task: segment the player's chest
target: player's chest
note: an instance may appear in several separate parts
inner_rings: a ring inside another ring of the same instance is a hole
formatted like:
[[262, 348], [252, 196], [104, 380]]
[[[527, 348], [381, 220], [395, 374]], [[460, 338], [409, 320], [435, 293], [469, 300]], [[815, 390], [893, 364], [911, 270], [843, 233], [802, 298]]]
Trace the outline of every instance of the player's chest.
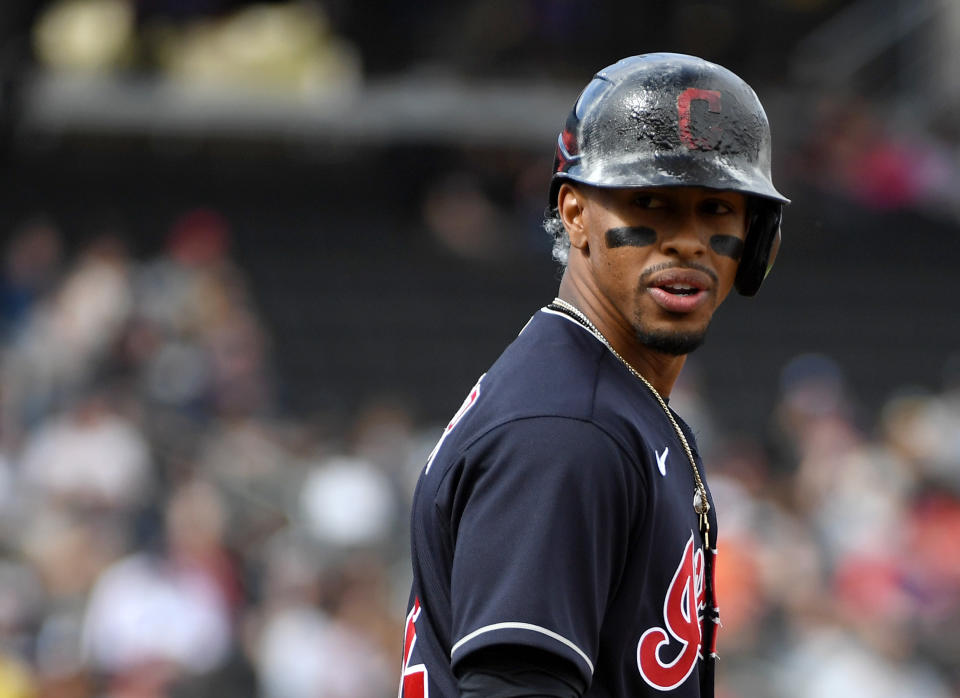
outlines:
[[694, 507], [699, 478], [707, 494], [711, 540], [716, 541], [717, 519], [703, 466], [676, 436], [665, 430], [657, 430], [653, 439], [647, 433], [648, 453], [644, 454], [647, 490], [643, 515], [632, 535], [622, 577], [608, 608], [601, 634], [603, 650], [598, 665], [598, 677], [612, 684], [610, 695], [671, 695], [700, 696], [699, 674], [703, 656], [709, 656], [715, 647], [716, 633], [711, 621], [711, 609], [716, 606], [711, 575], [716, 562], [716, 549], [705, 549], [699, 516]]

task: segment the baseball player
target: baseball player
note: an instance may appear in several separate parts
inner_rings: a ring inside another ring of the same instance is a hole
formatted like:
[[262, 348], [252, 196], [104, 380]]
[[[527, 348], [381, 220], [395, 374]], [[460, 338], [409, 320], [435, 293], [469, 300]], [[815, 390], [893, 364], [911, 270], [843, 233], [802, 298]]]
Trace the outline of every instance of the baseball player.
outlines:
[[600, 71], [581, 93], [559, 137], [546, 226], [555, 236], [554, 255], [565, 267], [557, 298], [539, 310], [469, 393], [428, 458], [415, 492], [412, 515], [413, 582], [404, 637], [400, 698], [543, 696], [712, 696], [718, 609], [712, 582], [717, 524], [706, 475], [691, 431], [667, 403], [687, 354], [702, 342], [713, 313], [733, 287], [748, 297], [758, 291], [779, 246], [781, 209], [788, 201], [772, 185], [770, 134], [766, 114], [752, 89], [729, 70], [692, 56], [661, 53], [629, 57]]

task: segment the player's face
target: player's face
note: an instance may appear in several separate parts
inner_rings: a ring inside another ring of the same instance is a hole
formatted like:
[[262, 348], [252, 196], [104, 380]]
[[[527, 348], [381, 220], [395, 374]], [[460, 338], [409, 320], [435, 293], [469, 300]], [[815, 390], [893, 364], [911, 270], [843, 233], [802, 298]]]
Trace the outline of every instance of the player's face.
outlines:
[[576, 236], [581, 279], [614, 323], [628, 324], [641, 344], [663, 353], [679, 355], [688, 353], [701, 344], [714, 312], [732, 288], [746, 233], [747, 199], [741, 193], [692, 187], [633, 189], [576, 188], [582, 200], [582, 236]]

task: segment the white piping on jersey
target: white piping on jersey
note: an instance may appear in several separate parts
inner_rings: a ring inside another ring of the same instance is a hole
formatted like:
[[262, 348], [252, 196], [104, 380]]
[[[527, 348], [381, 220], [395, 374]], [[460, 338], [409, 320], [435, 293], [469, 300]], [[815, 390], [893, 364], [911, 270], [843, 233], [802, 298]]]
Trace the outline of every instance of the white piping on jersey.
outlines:
[[525, 324], [518, 333], [519, 337], [527, 328], [533, 320], [535, 316], [531, 316], [531, 317]]
[[592, 337], [599, 343], [603, 344], [589, 329], [566, 313], [556, 311], [546, 307], [545, 307], [540, 310], [545, 313], [554, 315], [562, 318], [584, 331]]
[[557, 641], [575, 651], [584, 661], [588, 666], [592, 676], [594, 670], [594, 666], [587, 654], [572, 642], [566, 638], [546, 628], [532, 624], [519, 622], [503, 622], [482, 627], [468, 634], [454, 644], [450, 653], [452, 657], [461, 646], [480, 635], [489, 632], [504, 629], [514, 629], [527, 630], [540, 633]]

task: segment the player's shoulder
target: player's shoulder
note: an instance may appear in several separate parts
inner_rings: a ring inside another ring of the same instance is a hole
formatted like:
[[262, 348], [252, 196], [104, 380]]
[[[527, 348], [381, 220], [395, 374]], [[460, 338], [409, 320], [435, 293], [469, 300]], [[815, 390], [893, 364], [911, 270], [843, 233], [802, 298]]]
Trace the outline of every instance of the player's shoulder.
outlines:
[[634, 413], [646, 398], [629, 379], [603, 344], [588, 331], [565, 315], [544, 309], [536, 313], [473, 389], [452, 424], [457, 423], [457, 433], [450, 436], [461, 450], [491, 432], [525, 434], [527, 439], [539, 435], [549, 437], [551, 431], [574, 432], [590, 440], [611, 440], [628, 452], [635, 452], [635, 435], [631, 434]]
[[629, 369], [592, 333], [567, 315], [544, 308], [538, 312], [490, 370], [486, 378], [487, 405], [492, 418], [506, 420], [543, 416], [561, 417], [589, 422], [619, 440], [627, 442], [629, 450], [634, 450], [663, 427], [663, 408], [651, 390], [629, 373]]
[[476, 431], [472, 438], [464, 441], [459, 454], [466, 466], [478, 468], [482, 471], [508, 470], [523, 478], [525, 473], [553, 472], [560, 477], [595, 478], [605, 472], [612, 474], [626, 470], [640, 471], [635, 455], [617, 435], [595, 421], [555, 415], [535, 415], [490, 424], [490, 428]]
[[604, 348], [593, 336], [564, 316], [543, 308], [536, 313], [491, 367], [485, 378], [490, 406], [506, 419], [526, 418], [536, 416], [552, 416], [590, 420], [593, 415], [597, 381]]

